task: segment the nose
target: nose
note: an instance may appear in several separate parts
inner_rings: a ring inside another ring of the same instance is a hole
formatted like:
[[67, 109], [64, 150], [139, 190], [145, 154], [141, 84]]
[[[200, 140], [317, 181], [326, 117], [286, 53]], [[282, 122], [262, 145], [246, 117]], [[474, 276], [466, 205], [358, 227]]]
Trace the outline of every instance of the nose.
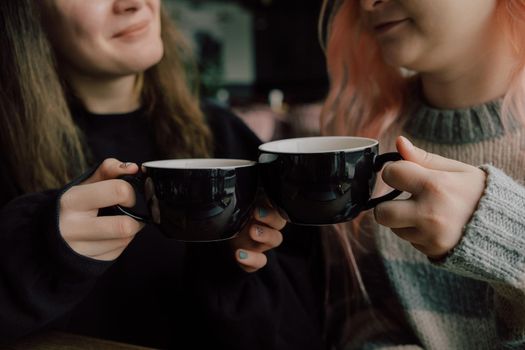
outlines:
[[372, 11], [379, 6], [384, 3], [388, 2], [390, 0], [362, 0], [360, 1], [362, 9], [366, 11]]
[[133, 13], [134, 13], [140, 10], [144, 5], [144, 1], [142, 0], [115, 0], [113, 9], [116, 14]]

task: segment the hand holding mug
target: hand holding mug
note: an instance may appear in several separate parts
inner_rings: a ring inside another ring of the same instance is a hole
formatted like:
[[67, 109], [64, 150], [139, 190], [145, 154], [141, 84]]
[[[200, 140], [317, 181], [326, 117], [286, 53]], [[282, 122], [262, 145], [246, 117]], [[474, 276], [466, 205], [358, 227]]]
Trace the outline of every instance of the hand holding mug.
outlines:
[[253, 218], [247, 227], [242, 231], [231, 241], [231, 245], [238, 263], [241, 268], [248, 272], [254, 272], [265, 266], [267, 262], [265, 252], [279, 246], [282, 242], [283, 238], [280, 231], [285, 227], [286, 222], [279, 214], [276, 210], [266, 205], [257, 207], [254, 211]]
[[377, 172], [388, 162], [402, 159], [398, 153], [378, 154], [378, 141], [371, 139], [355, 137], [309, 137], [279, 140], [263, 144], [259, 148], [259, 170], [264, 190], [272, 205], [256, 209], [255, 221], [236, 238], [232, 242], [232, 246], [236, 252], [236, 258], [241, 267], [250, 273], [263, 267], [267, 261], [264, 252], [280, 245], [282, 241], [281, 230], [287, 221], [301, 225], [327, 225], [351, 220], [362, 211], [372, 208], [383, 201], [394, 198], [402, 192], [395, 190], [384, 196], [377, 198], [371, 198]]
[[288, 222], [301, 225], [329, 225], [353, 220], [360, 212], [373, 208], [379, 203], [393, 199], [402, 193], [396, 189], [378, 198], [371, 198], [377, 174], [386, 163], [402, 159], [399, 153], [395, 152], [379, 154], [379, 142], [373, 139], [358, 137], [328, 136], [330, 137], [312, 137], [285, 139], [266, 143], [259, 147], [259, 162], [260, 174], [265, 193], [273, 205]]
[[390, 201], [379, 204], [375, 209], [375, 216], [378, 223], [391, 228], [394, 233], [408, 241], [417, 249], [432, 258], [441, 258], [457, 245], [462, 237], [463, 229], [472, 216], [485, 189], [486, 173], [480, 169], [473, 166], [426, 152], [414, 146], [405, 137], [398, 137], [397, 142], [397, 149], [406, 161], [395, 162], [385, 167], [382, 177], [387, 184], [397, 189], [409, 192], [413, 195], [407, 200]]
[[127, 216], [110, 216], [98, 217], [99, 209], [116, 205], [120, 205], [128, 207], [133, 206], [135, 202], [135, 193], [131, 185], [125, 181], [116, 178], [124, 175], [135, 174], [138, 170], [138, 165], [129, 163], [123, 163], [115, 159], [106, 159], [98, 168], [91, 177], [79, 185], [72, 187], [64, 193], [60, 199], [59, 228], [62, 236], [68, 245], [76, 252], [84, 256], [100, 260], [108, 261], [116, 259], [145, 225]]
[[167, 237], [188, 242], [207, 242], [231, 239], [246, 226], [250, 218], [257, 194], [258, 178], [255, 162], [241, 159], [228, 159], [205, 158], [201, 159], [171, 159], [146, 162], [141, 165], [141, 174], [125, 178], [135, 185], [137, 193], [146, 201], [147, 213], [142, 213], [116, 206], [122, 213], [143, 222], [153, 224]]

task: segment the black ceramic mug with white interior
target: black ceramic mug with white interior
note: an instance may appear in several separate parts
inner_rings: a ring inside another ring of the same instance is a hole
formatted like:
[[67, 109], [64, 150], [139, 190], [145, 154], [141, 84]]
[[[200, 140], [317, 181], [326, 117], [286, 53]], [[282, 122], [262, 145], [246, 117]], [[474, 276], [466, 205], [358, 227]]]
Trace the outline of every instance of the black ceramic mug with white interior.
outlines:
[[143, 191], [148, 212], [145, 216], [127, 208], [117, 207], [121, 212], [143, 222], [156, 224], [165, 236], [183, 241], [217, 241], [231, 238], [244, 228], [251, 216], [258, 187], [257, 163], [249, 160], [229, 159], [176, 159], [172, 160], [161, 160], [142, 163], [140, 175], [124, 178], [133, 184], [139, 196]]
[[259, 165], [262, 184], [266, 194], [274, 206], [287, 221], [297, 224], [308, 225], [326, 225], [349, 221], [363, 211], [374, 207], [381, 202], [394, 199], [402, 192], [395, 189], [382, 197], [371, 198], [376, 181], [377, 174], [387, 162], [401, 160], [400, 154], [396, 152], [378, 154], [379, 145], [377, 140], [367, 138], [336, 136], [322, 137], [320, 136], [279, 140], [263, 144], [259, 148]]

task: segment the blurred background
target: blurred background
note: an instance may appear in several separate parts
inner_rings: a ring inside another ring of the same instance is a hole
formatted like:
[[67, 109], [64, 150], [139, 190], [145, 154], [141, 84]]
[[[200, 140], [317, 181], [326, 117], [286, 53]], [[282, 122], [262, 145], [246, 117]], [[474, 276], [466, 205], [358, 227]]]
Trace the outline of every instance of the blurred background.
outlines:
[[319, 133], [319, 115], [322, 101], [327, 92], [328, 83], [324, 55], [318, 42], [317, 25], [322, 0], [163, 0], [170, 14], [190, 42], [198, 60], [202, 95], [230, 108], [245, 121], [263, 141], [289, 137], [315, 135]]

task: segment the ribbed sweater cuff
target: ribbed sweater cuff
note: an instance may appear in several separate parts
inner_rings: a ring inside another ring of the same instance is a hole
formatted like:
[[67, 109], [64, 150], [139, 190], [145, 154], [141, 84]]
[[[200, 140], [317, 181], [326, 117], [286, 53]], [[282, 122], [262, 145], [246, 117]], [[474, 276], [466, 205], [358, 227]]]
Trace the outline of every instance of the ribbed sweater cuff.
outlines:
[[444, 261], [437, 264], [453, 272], [489, 282], [510, 284], [516, 287], [523, 287], [525, 283], [525, 188], [499, 170], [491, 166], [480, 167], [487, 173], [487, 186], [476, 210], [466, 228], [461, 242]]
[[54, 227], [51, 231], [51, 236], [49, 240], [50, 246], [56, 257], [58, 262], [64, 273], [68, 273], [80, 277], [84, 276], [88, 278], [93, 277], [97, 277], [107, 270], [112, 265], [112, 261], [103, 261], [84, 256], [74, 251], [63, 238], [59, 226], [60, 200], [63, 194], [72, 187], [81, 183], [91, 176], [97, 167], [96, 166], [74, 180], [62, 189], [58, 195], [55, 206], [56, 206], [56, 211]]

